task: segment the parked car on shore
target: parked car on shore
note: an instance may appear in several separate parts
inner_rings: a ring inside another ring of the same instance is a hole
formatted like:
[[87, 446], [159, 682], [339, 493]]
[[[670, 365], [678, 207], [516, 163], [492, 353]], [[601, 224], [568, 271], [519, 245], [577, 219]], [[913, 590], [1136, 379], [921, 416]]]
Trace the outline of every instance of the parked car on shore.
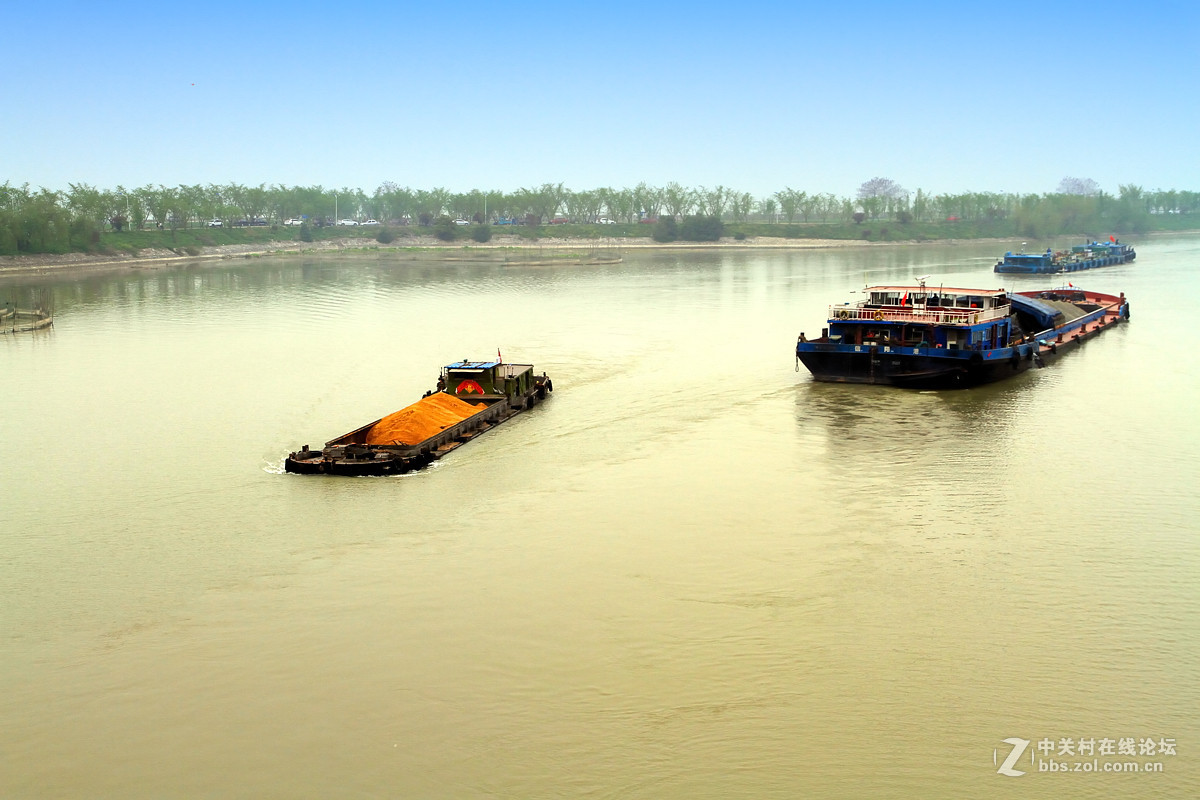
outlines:
[[455, 225], [461, 225], [463, 226], [470, 225], [470, 222], [467, 220], [462, 218], [458, 218], [453, 221]]
[[213, 219], [208, 222], [207, 227], [223, 227], [223, 221], [220, 219]]
[[606, 217], [602, 217], [597, 220], [597, 224], [602, 224], [606, 225], [611, 224], [615, 224], [615, 221]]
[[369, 219], [361, 223], [361, 225], [366, 226], [379, 226], [381, 223], [373, 219]]
[[350, 219], [343, 219], [339, 220], [335, 223], [339, 226], [358, 226], [359, 224], [356, 220]]
[[290, 218], [285, 220], [283, 224], [285, 226], [299, 226], [304, 224], [304, 220], [297, 218]]

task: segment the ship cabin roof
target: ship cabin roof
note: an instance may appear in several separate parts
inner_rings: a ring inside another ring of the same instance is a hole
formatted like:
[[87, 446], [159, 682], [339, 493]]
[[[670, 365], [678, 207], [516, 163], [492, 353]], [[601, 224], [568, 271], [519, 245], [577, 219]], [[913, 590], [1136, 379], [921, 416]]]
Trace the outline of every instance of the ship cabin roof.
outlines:
[[1047, 265], [1053, 258], [1053, 254], [1049, 249], [1045, 253], [1035, 254], [1020, 253], [1016, 254], [1007, 251], [1004, 256], [1003, 262], [1007, 264], [1012, 264], [1036, 266]]
[[497, 361], [475, 362], [464, 360], [447, 365], [443, 372], [460, 374], [485, 373], [492, 374], [499, 378], [509, 378], [533, 369], [533, 364], [520, 364]]
[[445, 369], [460, 370], [474, 370], [481, 371], [493, 368], [502, 362], [494, 361], [487, 361], [475, 362], [464, 360], [447, 365]]

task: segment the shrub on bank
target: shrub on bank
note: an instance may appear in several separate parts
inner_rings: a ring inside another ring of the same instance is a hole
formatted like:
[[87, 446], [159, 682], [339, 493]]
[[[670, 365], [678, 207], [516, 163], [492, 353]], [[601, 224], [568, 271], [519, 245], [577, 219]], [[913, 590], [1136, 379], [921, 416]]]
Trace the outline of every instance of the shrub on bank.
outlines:
[[453, 241], [457, 236], [457, 227], [453, 221], [447, 216], [443, 216], [438, 219], [434, 225], [434, 233], [435, 237], [442, 241]]
[[673, 242], [679, 238], [679, 234], [677, 222], [673, 216], [661, 217], [654, 227], [653, 238], [656, 242], [664, 243]]
[[715, 216], [689, 215], [685, 217], [679, 232], [679, 238], [686, 241], [718, 241], [723, 234], [724, 227], [720, 218]]

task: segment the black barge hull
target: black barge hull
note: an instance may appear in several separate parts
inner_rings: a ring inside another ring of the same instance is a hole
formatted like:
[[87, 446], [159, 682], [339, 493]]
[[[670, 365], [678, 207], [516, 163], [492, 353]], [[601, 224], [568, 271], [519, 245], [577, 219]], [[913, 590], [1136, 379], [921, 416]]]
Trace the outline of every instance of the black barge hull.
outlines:
[[889, 385], [911, 389], [930, 390], [972, 387], [1006, 379], [1036, 366], [1033, 348], [1027, 347], [1025, 353], [999, 360], [985, 361], [982, 355], [977, 353], [961, 358], [915, 355], [890, 352], [870, 352], [856, 353], [811, 351], [798, 354], [800, 360], [818, 382]]

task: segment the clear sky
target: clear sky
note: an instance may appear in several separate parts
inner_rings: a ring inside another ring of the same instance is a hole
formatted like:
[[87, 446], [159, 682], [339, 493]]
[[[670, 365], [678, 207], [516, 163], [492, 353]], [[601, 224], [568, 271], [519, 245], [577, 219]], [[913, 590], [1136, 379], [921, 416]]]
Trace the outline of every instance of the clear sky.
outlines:
[[1129, 183], [1152, 189], [1200, 190], [1200, 44], [1200, 3], [1144, 2], [919, 2], [641, 2], [274, 2], [132, 3], [3, 0], [0, 29], [6, 68], [0, 96], [0, 181], [59, 189], [81, 182], [103, 188], [234, 182], [360, 188], [370, 194], [384, 180], [416, 188], [513, 190], [550, 182], [575, 190], [678, 182], [689, 188], [721, 185], [762, 197], [784, 188], [849, 196], [875, 175], [931, 192], [1052, 192], [1064, 176], [1094, 179], [1107, 192]]

